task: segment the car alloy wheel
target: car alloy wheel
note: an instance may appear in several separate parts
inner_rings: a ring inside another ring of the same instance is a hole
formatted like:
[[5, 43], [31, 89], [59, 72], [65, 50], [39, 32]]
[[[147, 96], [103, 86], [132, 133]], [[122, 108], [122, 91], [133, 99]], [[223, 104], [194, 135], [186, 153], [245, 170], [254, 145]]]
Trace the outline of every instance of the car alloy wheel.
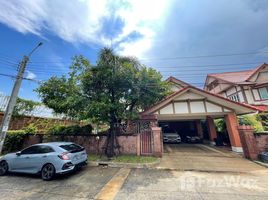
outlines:
[[0, 176], [5, 175], [8, 171], [8, 163], [5, 161], [1, 161], [0, 164]]
[[48, 180], [46, 181], [51, 180], [54, 178], [55, 172], [55, 167], [51, 164], [47, 164], [42, 168], [41, 175], [43, 180]]

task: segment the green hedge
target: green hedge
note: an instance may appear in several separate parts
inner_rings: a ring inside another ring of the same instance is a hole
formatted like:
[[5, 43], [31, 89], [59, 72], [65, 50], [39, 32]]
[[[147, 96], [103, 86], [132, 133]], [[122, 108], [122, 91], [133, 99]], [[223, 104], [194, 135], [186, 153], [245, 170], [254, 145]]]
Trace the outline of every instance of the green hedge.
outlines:
[[8, 152], [12, 152], [20, 150], [22, 148], [24, 139], [27, 133], [26, 134], [25, 130], [14, 130], [12, 131], [8, 131], [8, 132], [5, 139], [3, 150], [3, 152], [7, 153]]
[[48, 130], [47, 134], [54, 135], [84, 135], [91, 134], [93, 128], [92, 127], [89, 123], [88, 125], [82, 126], [77, 125], [67, 126], [57, 125], [53, 127]]
[[264, 130], [261, 122], [257, 120], [257, 116], [255, 115], [245, 115], [243, 116], [242, 116], [238, 118], [239, 120], [239, 124], [242, 125], [249, 125], [254, 127], [254, 132], [263, 132]]

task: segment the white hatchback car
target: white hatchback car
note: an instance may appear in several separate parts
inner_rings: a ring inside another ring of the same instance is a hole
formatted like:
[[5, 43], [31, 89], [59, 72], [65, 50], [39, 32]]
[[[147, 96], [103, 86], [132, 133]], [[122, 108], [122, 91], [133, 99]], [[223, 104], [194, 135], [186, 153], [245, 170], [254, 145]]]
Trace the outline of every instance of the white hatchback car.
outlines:
[[53, 142], [49, 143], [42, 143], [33, 145], [22, 150], [16, 153], [11, 153], [7, 154], [0, 158], [0, 175], [4, 175], [8, 172], [17, 172], [34, 174], [41, 173], [42, 180], [52, 180], [56, 174], [60, 174], [69, 172], [75, 169], [87, 164], [87, 159], [88, 157], [85, 148], [73, 143], [69, 142]]

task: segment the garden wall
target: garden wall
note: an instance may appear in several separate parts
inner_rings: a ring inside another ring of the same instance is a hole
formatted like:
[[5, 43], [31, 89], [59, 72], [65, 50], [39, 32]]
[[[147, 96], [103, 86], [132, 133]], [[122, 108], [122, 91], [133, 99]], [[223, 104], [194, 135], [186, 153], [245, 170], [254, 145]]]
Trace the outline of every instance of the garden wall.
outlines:
[[[20, 130], [32, 123], [34, 123], [38, 121], [42, 121], [49, 120], [49, 124], [51, 125], [55, 124], [59, 124], [60, 123], [64, 125], [72, 125], [79, 124], [79, 122], [68, 120], [61, 119], [45, 118], [29, 116], [19, 116], [21, 117], [12, 118], [12, 119], [9, 126], [9, 130]], [[4, 113], [2, 112], [0, 112], [0, 124], [1, 124], [3, 119]], [[46, 128], [44, 127], [37, 127], [40, 129]]]
[[255, 138], [257, 147], [259, 151], [259, 152], [263, 152], [268, 151], [268, 134], [266, 133], [257, 133], [259, 134], [255, 134]]
[[[36, 135], [27, 135], [24, 140], [23, 146], [24, 148], [31, 145], [38, 143], [46, 142], [61, 141], [67, 141], [76, 143], [84, 147], [89, 155], [90, 153], [99, 154], [104, 153], [104, 148], [106, 144], [107, 135], [81, 135], [77, 136], [59, 135], [48, 135], [38, 134]], [[138, 148], [137, 143], [138, 145], [139, 141], [136, 133], [132, 135], [119, 135], [118, 137], [118, 141], [120, 148], [120, 153], [125, 154], [132, 154], [137, 155], [138, 153]]]

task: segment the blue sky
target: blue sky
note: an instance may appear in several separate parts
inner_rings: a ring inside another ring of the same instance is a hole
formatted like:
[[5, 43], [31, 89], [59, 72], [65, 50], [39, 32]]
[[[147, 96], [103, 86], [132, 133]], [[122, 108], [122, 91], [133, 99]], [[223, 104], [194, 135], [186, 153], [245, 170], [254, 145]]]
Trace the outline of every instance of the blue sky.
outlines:
[[[143, 63], [160, 71], [165, 78], [171, 75], [200, 87], [201, 88], [207, 73], [243, 70], [252, 68], [264, 62], [268, 62], [268, 28], [267, 24], [268, 14], [268, 0], [204, 0], [200, 1], [192, 0], [168, 0], [164, 1], [144, 0], [70, 0], [66, 1], [56, 0], [51, 1], [41, 0], [0, 0], [0, 73], [15, 75], [18, 63], [24, 54], [29, 53], [34, 46], [41, 40], [44, 44], [33, 55], [27, 69], [25, 77], [41, 80], [47, 80], [50, 76], [65, 74], [73, 56], [81, 54], [85, 56], [93, 63], [95, 62], [99, 51], [102, 47], [112, 46], [119, 55], [136, 56]], [[37, 94], [32, 90], [39, 86], [36, 82], [24, 80], [19, 95], [24, 98], [38, 100]], [[9, 96], [14, 82], [10, 77], [0, 76], [0, 91]], [[226, 55], [251, 52], [247, 55], [219, 56], [214, 55]], [[207, 57], [197, 57], [204, 55], [211, 55]]]

